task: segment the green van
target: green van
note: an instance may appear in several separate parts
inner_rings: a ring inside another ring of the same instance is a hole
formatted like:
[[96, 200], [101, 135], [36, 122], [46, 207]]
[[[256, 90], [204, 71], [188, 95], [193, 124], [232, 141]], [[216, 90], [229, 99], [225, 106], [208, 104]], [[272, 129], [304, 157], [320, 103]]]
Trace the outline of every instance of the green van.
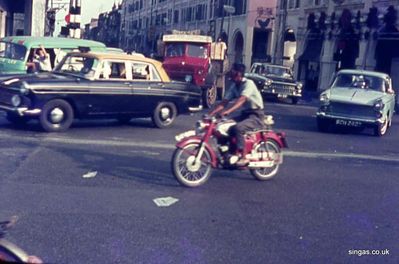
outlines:
[[8, 36], [0, 39], [0, 75], [17, 74], [22, 74], [27, 73], [27, 62], [31, 60], [34, 54], [34, 50], [38, 48], [42, 45], [50, 56], [50, 60], [53, 68], [57, 65], [68, 52], [75, 51], [81, 48], [92, 51], [106, 51], [106, 46], [100, 42], [88, 40], [67, 38], [47, 37], [17, 36]]

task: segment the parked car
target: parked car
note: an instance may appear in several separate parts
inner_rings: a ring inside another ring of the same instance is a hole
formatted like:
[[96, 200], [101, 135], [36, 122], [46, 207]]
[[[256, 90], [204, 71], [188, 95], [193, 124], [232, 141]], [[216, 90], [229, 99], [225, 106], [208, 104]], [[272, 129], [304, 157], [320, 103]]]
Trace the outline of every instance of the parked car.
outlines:
[[33, 58], [34, 50], [43, 45], [50, 57], [52, 68], [56, 66], [68, 52], [77, 51], [79, 48], [94, 51], [106, 51], [106, 47], [103, 43], [95, 41], [68, 38], [46, 37], [18, 36], [8, 36], [0, 39], [0, 77], [3, 75], [9, 75], [26, 74], [28, 69], [27, 66], [27, 62]]
[[330, 126], [343, 126], [364, 128], [365, 127], [373, 127], [375, 136], [383, 136], [391, 125], [395, 107], [395, 95], [390, 77], [386, 74], [371, 71], [351, 70], [341, 70], [336, 75], [330, 88], [320, 94], [320, 101], [321, 105], [317, 113], [317, 125], [319, 130], [324, 132], [329, 130]]
[[290, 98], [292, 103], [293, 104], [297, 104], [302, 95], [302, 83], [295, 81], [292, 73], [290, 68], [284, 66], [265, 63], [254, 63], [251, 67], [250, 72], [246, 74], [246, 78], [253, 80], [263, 95], [268, 96], [272, 96], [278, 98]]
[[0, 83], [0, 109], [7, 111], [7, 119], [14, 123], [23, 123], [32, 118], [38, 118], [41, 125], [45, 131], [52, 132], [64, 131], [69, 128], [74, 118], [81, 119], [99, 117], [116, 118], [122, 122], [126, 122], [135, 117], [151, 117], [155, 125], [160, 128], [165, 128], [172, 125], [177, 115], [200, 110], [201, 106], [201, 89], [194, 85], [182, 82], [171, 81], [162, 66], [160, 62], [139, 56], [113, 53], [84, 53], [79, 52], [68, 54], [53, 72], [34, 74], [29, 74], [12, 78]]

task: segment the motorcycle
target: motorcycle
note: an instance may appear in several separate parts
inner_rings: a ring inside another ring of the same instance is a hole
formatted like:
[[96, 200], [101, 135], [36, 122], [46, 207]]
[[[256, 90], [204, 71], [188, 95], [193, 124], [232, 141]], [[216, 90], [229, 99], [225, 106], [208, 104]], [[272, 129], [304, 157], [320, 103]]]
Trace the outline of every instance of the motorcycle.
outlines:
[[[281, 149], [288, 147], [284, 133], [278, 133], [273, 131], [272, 126], [274, 123], [272, 115], [264, 117], [264, 126], [253, 131], [247, 132], [244, 136], [245, 140], [243, 153], [238, 153], [234, 150], [238, 139], [229, 135], [229, 129], [237, 123], [233, 120], [221, 118], [204, 116], [202, 120], [197, 121], [195, 130], [190, 130], [176, 136], [177, 144], [171, 162], [173, 174], [180, 184], [189, 187], [196, 187], [205, 183], [210, 177], [213, 169], [226, 169], [249, 170], [254, 177], [259, 180], [269, 180], [277, 174], [279, 167], [283, 160], [283, 156]], [[240, 154], [250, 162], [245, 165], [237, 165], [238, 156]]]

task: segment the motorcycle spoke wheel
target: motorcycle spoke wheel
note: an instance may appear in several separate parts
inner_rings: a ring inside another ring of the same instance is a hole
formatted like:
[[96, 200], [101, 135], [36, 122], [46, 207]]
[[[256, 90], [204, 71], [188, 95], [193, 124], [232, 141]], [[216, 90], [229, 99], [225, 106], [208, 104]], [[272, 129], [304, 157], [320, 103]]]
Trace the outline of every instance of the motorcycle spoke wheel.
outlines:
[[205, 149], [201, 158], [199, 162], [196, 162], [196, 156], [198, 153], [200, 145], [196, 143], [185, 146], [181, 149], [176, 149], [172, 159], [172, 170], [175, 177], [182, 185], [189, 187], [196, 187], [201, 185], [205, 183], [209, 178], [211, 174], [212, 169], [211, 162], [211, 156], [208, 150]]
[[269, 167], [252, 169], [250, 171], [253, 176], [257, 179], [262, 181], [271, 179], [277, 174], [279, 167], [281, 163], [282, 155], [279, 145], [273, 140], [268, 139], [264, 142], [262, 142], [254, 147], [256, 152], [258, 156], [263, 157], [258, 161], [268, 161], [273, 160], [273, 165]]

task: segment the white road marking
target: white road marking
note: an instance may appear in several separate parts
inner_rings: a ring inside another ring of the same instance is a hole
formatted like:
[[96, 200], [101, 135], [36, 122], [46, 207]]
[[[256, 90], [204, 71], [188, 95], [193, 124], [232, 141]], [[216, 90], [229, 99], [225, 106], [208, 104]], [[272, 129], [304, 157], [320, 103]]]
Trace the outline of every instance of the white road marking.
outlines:
[[[151, 150], [159, 149], [160, 150], [171, 150], [175, 149], [175, 144], [148, 142], [142, 141], [138, 142], [115, 140], [109, 140], [75, 139], [63, 137], [41, 137], [31, 138], [15, 136], [8, 135], [4, 133], [0, 133], [2, 139], [16, 140], [20, 142], [26, 142], [47, 144], [81, 145], [92, 145], [105, 146], [118, 147], [141, 148], [145, 148]], [[313, 158], [340, 159], [344, 158], [349, 159], [357, 159], [378, 161], [399, 162], [399, 157], [393, 156], [372, 155], [351, 153], [337, 153], [315, 152], [293, 151], [287, 150], [289, 151], [284, 151], [284, 156], [288, 157], [309, 158]], [[155, 156], [155, 152], [151, 152], [141, 151], [141, 154]]]

